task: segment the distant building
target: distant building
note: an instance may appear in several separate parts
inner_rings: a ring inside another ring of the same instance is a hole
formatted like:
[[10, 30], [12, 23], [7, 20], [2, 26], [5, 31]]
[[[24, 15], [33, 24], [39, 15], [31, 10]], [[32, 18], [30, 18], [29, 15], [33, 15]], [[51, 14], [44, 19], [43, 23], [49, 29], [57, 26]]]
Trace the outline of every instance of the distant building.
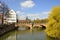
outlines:
[[17, 19], [16, 21], [17, 17], [16, 19], [16, 14], [14, 10], [10, 10], [8, 14], [7, 15], [7, 23], [16, 23]]
[[31, 21], [29, 20], [19, 20], [18, 23], [31, 23]]
[[25, 20], [19, 20], [18, 23], [31, 23], [32, 22], [27, 16]]

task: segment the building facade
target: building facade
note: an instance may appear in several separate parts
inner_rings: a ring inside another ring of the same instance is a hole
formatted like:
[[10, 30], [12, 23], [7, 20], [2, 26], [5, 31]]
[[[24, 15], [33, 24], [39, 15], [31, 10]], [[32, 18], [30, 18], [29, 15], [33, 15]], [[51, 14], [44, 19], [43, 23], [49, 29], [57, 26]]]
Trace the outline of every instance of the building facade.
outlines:
[[0, 15], [0, 24], [2, 24], [2, 17], [3, 17], [1, 12]]
[[14, 10], [10, 10], [8, 14], [7, 15], [7, 23], [16, 23], [17, 21], [16, 14]]

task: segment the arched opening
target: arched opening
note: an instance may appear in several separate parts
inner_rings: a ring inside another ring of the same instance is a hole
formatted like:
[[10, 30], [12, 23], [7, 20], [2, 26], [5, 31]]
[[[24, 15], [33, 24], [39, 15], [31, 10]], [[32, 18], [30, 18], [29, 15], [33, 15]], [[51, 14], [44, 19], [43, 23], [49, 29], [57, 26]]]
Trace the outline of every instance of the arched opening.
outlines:
[[46, 29], [46, 26], [42, 25], [39, 25], [43, 28], [41, 29]]
[[40, 30], [41, 29], [40, 26], [35, 26], [34, 25], [33, 30]]
[[21, 26], [19, 26], [18, 30], [29, 30], [31, 28], [29, 26], [23, 25]]

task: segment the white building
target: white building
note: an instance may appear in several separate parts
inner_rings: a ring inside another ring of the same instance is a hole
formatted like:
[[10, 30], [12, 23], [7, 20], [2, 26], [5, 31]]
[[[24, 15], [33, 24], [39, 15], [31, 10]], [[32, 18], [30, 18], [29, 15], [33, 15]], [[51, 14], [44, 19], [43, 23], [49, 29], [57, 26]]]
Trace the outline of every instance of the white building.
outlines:
[[14, 10], [10, 10], [8, 14], [7, 21], [7, 23], [16, 23], [17, 22], [16, 18], [17, 20], [16, 15], [16, 14]]

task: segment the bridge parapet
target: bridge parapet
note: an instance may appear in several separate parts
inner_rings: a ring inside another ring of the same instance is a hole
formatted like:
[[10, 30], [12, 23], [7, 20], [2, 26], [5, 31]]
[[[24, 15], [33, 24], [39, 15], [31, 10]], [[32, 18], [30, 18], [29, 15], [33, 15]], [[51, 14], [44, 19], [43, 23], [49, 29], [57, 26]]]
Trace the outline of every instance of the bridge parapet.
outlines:
[[32, 23], [18, 23], [18, 25], [19, 27], [26, 26], [31, 28], [32, 29], [34, 27], [38, 26], [38, 27], [42, 27], [40, 26], [42, 25], [46, 26], [46, 24], [38, 23], [34, 23], [32, 28], [32, 25]]

